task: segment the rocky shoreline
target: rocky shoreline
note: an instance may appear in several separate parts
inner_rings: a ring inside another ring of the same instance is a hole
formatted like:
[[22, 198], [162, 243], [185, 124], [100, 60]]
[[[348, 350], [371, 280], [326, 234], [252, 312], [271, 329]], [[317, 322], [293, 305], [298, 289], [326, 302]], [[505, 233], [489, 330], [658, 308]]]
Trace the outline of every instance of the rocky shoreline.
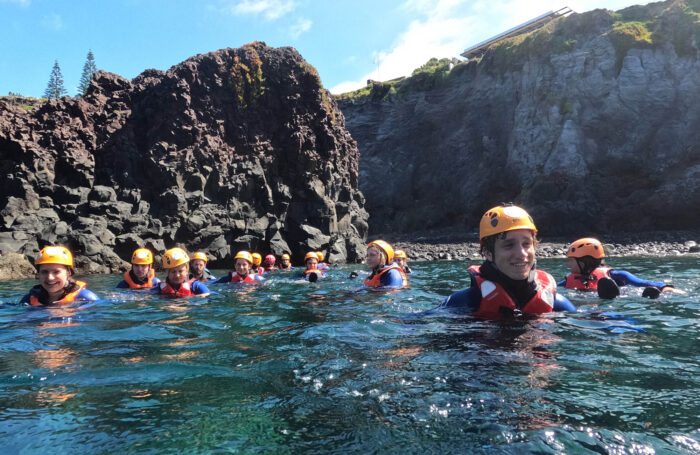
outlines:
[[[627, 233], [616, 235], [614, 239], [610, 236], [603, 236], [599, 239], [604, 243], [608, 257], [662, 257], [691, 255], [700, 258], [700, 231], [678, 231], [676, 232], [661, 232]], [[395, 249], [405, 250], [410, 261], [456, 260], [481, 259], [477, 233], [465, 235], [450, 233], [439, 233], [432, 235], [428, 233], [423, 233], [411, 239], [402, 236], [395, 239], [392, 243]], [[570, 242], [576, 239], [552, 238], [542, 239], [537, 249], [537, 257], [545, 258], [550, 257], [564, 257]], [[387, 235], [386, 239], [391, 242], [391, 236]]]

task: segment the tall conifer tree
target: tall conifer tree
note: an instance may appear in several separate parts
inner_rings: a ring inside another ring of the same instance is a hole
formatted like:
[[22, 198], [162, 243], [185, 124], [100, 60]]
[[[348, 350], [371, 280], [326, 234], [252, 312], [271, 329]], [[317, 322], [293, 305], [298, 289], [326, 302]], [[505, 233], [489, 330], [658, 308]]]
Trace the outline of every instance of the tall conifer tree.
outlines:
[[49, 99], [54, 98], [59, 98], [67, 94], [67, 91], [65, 90], [63, 78], [60, 67], [57, 60], [56, 60], [53, 67], [47, 87], [43, 96]]
[[93, 75], [97, 70], [93, 53], [90, 49], [87, 55], [86, 61], [83, 68], [79, 86], [77, 96], [84, 96], [86, 93]]

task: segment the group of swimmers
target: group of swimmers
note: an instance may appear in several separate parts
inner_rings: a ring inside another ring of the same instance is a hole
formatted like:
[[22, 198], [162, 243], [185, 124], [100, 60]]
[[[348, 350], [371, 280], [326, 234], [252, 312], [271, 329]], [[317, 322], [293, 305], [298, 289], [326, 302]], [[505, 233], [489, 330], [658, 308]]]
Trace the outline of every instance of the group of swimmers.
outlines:
[[[576, 311], [575, 306], [564, 296], [556, 292], [558, 286], [585, 291], [597, 291], [601, 298], [611, 299], [619, 295], [619, 287], [628, 285], [645, 287], [643, 296], [655, 298], [662, 292], [680, 292], [669, 284], [641, 279], [628, 272], [610, 268], [604, 263], [605, 253], [602, 242], [593, 238], [583, 238], [572, 243], [567, 251], [567, 263], [570, 273], [559, 283], [548, 273], [536, 267], [537, 228], [529, 214], [519, 206], [496, 206], [485, 213], [480, 221], [479, 236], [483, 263], [469, 267], [471, 287], [448, 296], [437, 309], [455, 309], [488, 318], [517, 314], [540, 314], [555, 311]], [[204, 252], [196, 252], [190, 257], [184, 249], [178, 247], [167, 250], [162, 257], [162, 265], [168, 274], [162, 282], [155, 276], [153, 253], [142, 247], [132, 252], [131, 267], [117, 287], [123, 289], [146, 289], [171, 297], [207, 296], [211, 293], [205, 283], [238, 283], [259, 284], [273, 270], [292, 270], [290, 254], [283, 254], [279, 265], [275, 265], [276, 257], [269, 253], [263, 262], [261, 254], [239, 251], [234, 257], [234, 269], [217, 280], [207, 268], [208, 258]], [[64, 246], [47, 246], [41, 250], [35, 261], [39, 283], [19, 303], [37, 306], [68, 303], [78, 300], [96, 300], [97, 296], [86, 288], [86, 283], [72, 279], [74, 263], [72, 253]], [[380, 288], [402, 288], [408, 285], [407, 274], [411, 274], [405, 251], [396, 250], [382, 239], [368, 243], [366, 258], [371, 273], [364, 281], [365, 286]], [[304, 257], [305, 268], [298, 276], [313, 282], [325, 277], [329, 267], [322, 252], [310, 251]]]

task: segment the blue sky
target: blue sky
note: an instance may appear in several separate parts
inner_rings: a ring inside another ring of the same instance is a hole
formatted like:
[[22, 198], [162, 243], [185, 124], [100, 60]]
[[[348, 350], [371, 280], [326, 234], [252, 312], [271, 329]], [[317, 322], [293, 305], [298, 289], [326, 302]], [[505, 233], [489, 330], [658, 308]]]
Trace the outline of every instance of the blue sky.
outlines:
[[408, 74], [432, 57], [455, 57], [467, 47], [545, 12], [568, 6], [579, 13], [600, 7], [615, 10], [639, 3], [627, 0], [571, 0], [564, 3], [545, 0], [252, 0], [65, 0], [0, 0], [0, 96], [12, 91], [27, 96], [42, 96], [55, 60], [59, 62], [68, 94], [75, 95], [88, 49], [93, 51], [98, 68], [131, 78], [150, 68], [165, 70], [191, 56], [258, 40], [275, 47], [294, 46], [307, 61], [318, 69], [325, 87], [335, 94], [364, 86], [367, 79], [385, 80]]

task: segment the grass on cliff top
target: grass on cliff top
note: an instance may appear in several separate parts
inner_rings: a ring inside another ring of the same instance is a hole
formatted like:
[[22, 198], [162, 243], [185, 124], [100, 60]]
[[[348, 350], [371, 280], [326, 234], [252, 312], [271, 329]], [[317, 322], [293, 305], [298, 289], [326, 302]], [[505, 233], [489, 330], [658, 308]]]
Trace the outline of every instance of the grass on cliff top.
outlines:
[[357, 90], [334, 96], [338, 101], [350, 101], [358, 105], [369, 101], [377, 101], [403, 97], [412, 92], [429, 90], [441, 85], [450, 77], [451, 71], [454, 67], [466, 63], [455, 59], [444, 59], [431, 58], [428, 62], [415, 70], [410, 77], [403, 77], [383, 82], [375, 81], [368, 81], [368, 85]]
[[13, 106], [19, 107], [26, 111], [31, 111], [35, 109], [40, 105], [47, 101], [47, 98], [41, 98], [27, 97], [17, 94], [10, 93], [9, 95], [5, 96], [0, 96], [0, 101], [4, 101]]

